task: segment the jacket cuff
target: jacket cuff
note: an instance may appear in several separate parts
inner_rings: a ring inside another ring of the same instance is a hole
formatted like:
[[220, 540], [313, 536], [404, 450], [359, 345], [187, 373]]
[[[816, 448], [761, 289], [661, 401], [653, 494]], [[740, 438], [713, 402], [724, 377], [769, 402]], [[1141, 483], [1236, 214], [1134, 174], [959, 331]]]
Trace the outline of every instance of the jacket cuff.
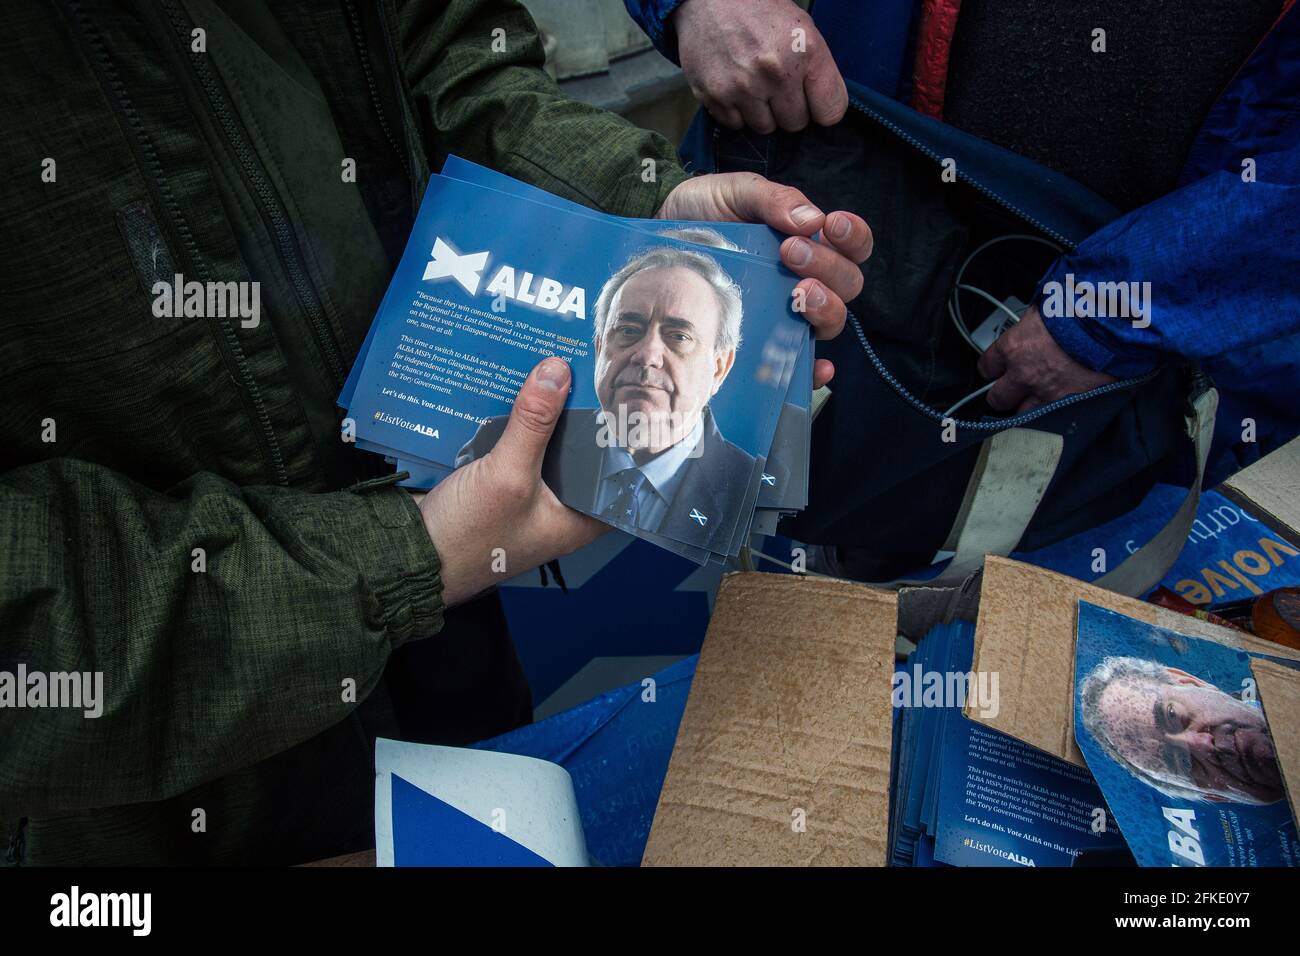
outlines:
[[349, 493], [363, 497], [367, 501], [366, 520], [356, 523], [354, 540], [359, 566], [368, 570], [367, 577], [379, 622], [390, 636], [394, 649], [409, 641], [429, 637], [441, 630], [444, 616], [440, 558], [428, 534], [418, 507], [412, 495], [393, 483], [402, 477], [400, 473], [351, 487]]
[[[1109, 343], [1105, 331], [1088, 320], [1066, 315], [1049, 316], [1044, 309], [1045, 295], [1044, 286], [1054, 281], [1064, 286], [1065, 272], [1074, 270], [1064, 265], [1061, 259], [1040, 284], [1040, 290], [1034, 301], [1048, 331], [1059, 346], [1076, 361], [1090, 369], [1120, 378], [1131, 378], [1143, 375], [1155, 369], [1160, 362], [1140, 352], [1119, 351], [1117, 346]], [[1076, 272], [1076, 281], [1084, 278]]]
[[658, 193], [654, 200], [653, 208], [642, 214], [640, 218], [654, 218], [672, 191], [683, 182], [692, 177], [683, 168], [675, 164], [661, 164]]
[[[677, 33], [669, 20], [685, 0], [652, 0], [638, 4], [640, 16], [636, 18], [644, 31], [660, 53], [680, 67]], [[625, 4], [631, 9], [632, 3]]]
[[[653, 219], [675, 187], [690, 177], [678, 162], [673, 159], [666, 159], [660, 154], [642, 155], [628, 164], [629, 172], [617, 178], [598, 200], [597, 204], [602, 211], [625, 218]], [[654, 180], [648, 183], [641, 177], [646, 159], [654, 159]], [[671, 156], [671, 150], [664, 142], [665, 151]]]
[[[628, 218], [653, 218], [671, 191], [689, 176], [672, 155], [671, 147], [659, 136], [628, 126], [617, 126], [604, 131], [606, 141], [597, 163], [575, 165], [558, 162], [550, 155], [530, 155], [518, 150], [511, 155], [527, 165], [517, 176], [548, 191], [612, 215]], [[654, 181], [646, 182], [642, 177], [645, 159], [654, 159]], [[607, 154], [628, 157], [619, 160], [619, 169], [613, 176], [604, 158]]]

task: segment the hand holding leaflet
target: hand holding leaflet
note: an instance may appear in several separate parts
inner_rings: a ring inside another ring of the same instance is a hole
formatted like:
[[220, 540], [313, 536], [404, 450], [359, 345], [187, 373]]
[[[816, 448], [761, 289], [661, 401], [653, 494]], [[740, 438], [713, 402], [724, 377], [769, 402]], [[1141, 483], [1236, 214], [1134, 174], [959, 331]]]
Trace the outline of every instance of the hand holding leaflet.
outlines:
[[608, 526], [561, 504], [541, 479], [542, 459], [569, 390], [571, 376], [567, 365], [558, 358], [546, 358], [534, 368], [519, 391], [501, 438], [487, 455], [451, 473], [420, 500], [420, 508], [437, 553], [455, 557], [444, 561], [441, 573], [444, 602], [451, 607], [498, 583], [511, 566], [528, 569], [576, 550], [609, 530]]
[[[767, 461], [759, 476], [758, 508], [790, 513], [800, 510], [807, 504], [809, 446], [814, 359], [812, 342], [810, 338], [803, 343]], [[780, 263], [783, 236], [768, 226], [756, 223], [658, 219], [652, 220], [621, 218], [618, 222], [650, 234], [680, 238], [705, 245], [717, 246], [720, 240], [731, 244], [736, 252], [744, 252], [775, 263]], [[601, 214], [503, 174], [452, 155], [445, 162], [442, 175], [595, 218], [606, 218]]]
[[796, 280], [771, 261], [657, 235], [437, 176], [432, 180], [406, 252], [342, 398], [357, 422], [357, 440], [365, 447], [436, 469], [482, 461], [509, 430], [506, 413], [533, 358], [554, 353], [573, 364], [571, 406], [561, 413], [542, 472], [546, 485], [568, 506], [700, 560], [734, 553], [745, 533], [794, 370], [806, 354], [807, 326], [788, 309]]

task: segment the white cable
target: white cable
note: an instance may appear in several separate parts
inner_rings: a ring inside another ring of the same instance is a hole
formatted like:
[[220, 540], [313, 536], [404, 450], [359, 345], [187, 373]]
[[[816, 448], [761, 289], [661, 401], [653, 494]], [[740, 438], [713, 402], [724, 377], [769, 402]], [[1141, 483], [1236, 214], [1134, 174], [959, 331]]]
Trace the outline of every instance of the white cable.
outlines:
[[[985, 350], [974, 341], [961, 313], [960, 292], [964, 291], [980, 296], [1008, 315], [1013, 323], [1019, 323], [1023, 313], [1018, 314], [1003, 302], [984, 290], [962, 282], [966, 270], [975, 257], [990, 246], [1003, 241], [1020, 240], [1035, 242], [1049, 247], [1059, 254], [1064, 251], [1057, 244], [1038, 236], [1027, 234], [1011, 234], [992, 238], [980, 245], [966, 257], [956, 274], [953, 290], [947, 304], [948, 312], [956, 330], [964, 341], [982, 355]], [[963, 406], [989, 391], [996, 382], [991, 382], [961, 399], [944, 413], [941, 418], [946, 419]]]
[[940, 416], [945, 419], [950, 418], [953, 412], [960, 408], [972, 400], [987, 392], [996, 384], [995, 380], [968, 395], [959, 401]]
[[954, 286], [948, 305], [949, 315], [960, 336], [973, 348], [982, 354], [983, 350], [972, 338], [962, 315], [959, 293], [964, 290], [973, 292], [980, 295], [1010, 314], [1013, 320], [1018, 322], [1020, 317], [1002, 303], [984, 291], [962, 283], [965, 271], [976, 256], [989, 247], [1003, 241], [1019, 240], [1035, 242], [1049, 247], [1059, 254], [1064, 251], [1057, 244], [1041, 237], [1029, 234], [1010, 234], [989, 239], [969, 254], [957, 271]]
[[1014, 323], [1018, 323], [1021, 317], [1008, 306], [1004, 303], [985, 291], [976, 287], [966, 284], [957, 284], [956, 289], [963, 290], [978, 295], [983, 298], [1008, 315]]

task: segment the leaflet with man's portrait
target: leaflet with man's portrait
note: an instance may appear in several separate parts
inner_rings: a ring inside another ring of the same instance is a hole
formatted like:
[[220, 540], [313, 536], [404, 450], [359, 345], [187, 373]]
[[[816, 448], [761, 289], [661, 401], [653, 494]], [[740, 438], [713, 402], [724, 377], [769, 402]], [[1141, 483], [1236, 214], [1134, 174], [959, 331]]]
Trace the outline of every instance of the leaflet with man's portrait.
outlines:
[[797, 277], [770, 261], [746, 254], [708, 226], [651, 233], [444, 177], [433, 177], [346, 399], [363, 445], [436, 468], [458, 467], [489, 453], [504, 428], [516, 392], [531, 368], [544, 356], [559, 355], [573, 368], [572, 390], [544, 462], [543, 477], [561, 502], [700, 561], [737, 551], [754, 507], [794, 369], [808, 339], [808, 327], [790, 308]]
[[[1141, 866], [1300, 866], [1296, 824], [1289, 807], [1277, 754], [1250, 667], [1251, 652], [1157, 627], [1081, 601], [1078, 614], [1074, 703], [1075, 737], [1128, 845]], [[1269, 658], [1292, 668], [1294, 662]]]
[[[767, 459], [760, 475], [756, 508], [794, 514], [807, 505], [812, 413], [813, 341], [808, 337], [797, 360]], [[754, 256], [779, 265], [780, 247], [785, 237], [770, 227], [756, 223], [722, 222], [703, 224], [697, 222], [650, 220], [617, 217], [614, 221], [644, 232], [675, 237]], [[442, 175], [594, 218], [610, 218], [602, 214], [496, 171], [450, 154], [443, 165]]]

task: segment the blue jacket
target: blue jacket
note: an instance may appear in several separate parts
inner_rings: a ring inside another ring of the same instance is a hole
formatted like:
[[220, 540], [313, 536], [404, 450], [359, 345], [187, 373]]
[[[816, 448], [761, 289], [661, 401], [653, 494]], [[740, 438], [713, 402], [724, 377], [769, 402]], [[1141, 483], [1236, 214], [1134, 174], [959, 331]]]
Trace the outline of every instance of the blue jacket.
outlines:
[[669, 21], [670, 16], [681, 6], [683, 0], [624, 0], [625, 8], [660, 52], [675, 63], [679, 63], [676, 34]]
[[[1151, 281], [1151, 315], [1147, 329], [1119, 319], [1061, 318], [1047, 320], [1049, 329], [1065, 350], [1086, 365], [1121, 377], [1141, 373], [1174, 355], [1200, 362], [1219, 388], [1222, 401], [1209, 482], [1221, 479], [1300, 432], [1300, 228], [1300, 9], [1293, 6], [1263, 41], [1204, 120], [1176, 190], [1109, 223], [1057, 263], [1043, 281], [1063, 282], [1067, 273], [1094, 281]], [[1242, 442], [1246, 418], [1255, 421], [1257, 442]]]
[[[1113, 220], [1056, 263], [1042, 282], [1094, 282], [1150, 282], [1150, 324], [1143, 328], [1126, 319], [1066, 316], [1047, 319], [1048, 328], [1064, 349], [1085, 365], [1120, 377], [1140, 374], [1163, 362], [1181, 359], [1199, 361], [1222, 393], [1219, 421], [1207, 482], [1213, 484], [1300, 433], [1300, 175], [1300, 10], [1294, 4], [1270, 31], [1208, 114], [1188, 156], [1177, 190]], [[682, 0], [625, 0], [626, 7], [662, 52], [676, 59], [676, 39], [666, 21]], [[1252, 421], [1255, 441], [1243, 441]]]

